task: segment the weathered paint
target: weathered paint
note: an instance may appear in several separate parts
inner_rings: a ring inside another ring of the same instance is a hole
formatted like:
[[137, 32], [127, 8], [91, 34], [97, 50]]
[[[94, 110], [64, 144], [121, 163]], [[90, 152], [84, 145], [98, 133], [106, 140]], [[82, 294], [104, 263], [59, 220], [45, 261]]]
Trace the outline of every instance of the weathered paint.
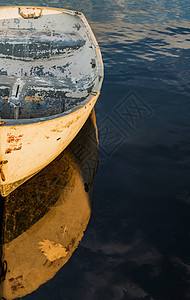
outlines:
[[43, 102], [46, 100], [44, 98], [40, 97], [34, 97], [26, 96], [24, 100], [26, 102]]
[[40, 8], [26, 8], [28, 7], [19, 9], [19, 11], [20, 15], [24, 18], [40, 18], [38, 17], [42, 16], [42, 9]]
[[[101, 55], [97, 42], [83, 14], [59, 9], [24, 7], [6, 7], [0, 9], [0, 40], [8, 39], [9, 45], [15, 42], [15, 32], [20, 36], [17, 42], [17, 51], [5, 55], [4, 50], [0, 46], [0, 61], [1, 65], [0, 76], [0, 87], [4, 104], [1, 109], [5, 116], [0, 125], [0, 160], [8, 160], [7, 164], [1, 166], [1, 172], [0, 185], [1, 193], [4, 197], [17, 186], [38, 172], [55, 158], [69, 144], [79, 131], [88, 117], [94, 106], [99, 94], [103, 78], [103, 67]], [[41, 57], [32, 56], [28, 51], [35, 53], [34, 49], [30, 48], [30, 39], [34, 38], [36, 32], [36, 43], [43, 36], [46, 45], [43, 52], [45, 56]], [[59, 44], [67, 49], [67, 53], [59, 50], [54, 51], [51, 45], [56, 39]], [[27, 46], [23, 46], [23, 35]], [[37, 19], [36, 11], [41, 13]], [[58, 96], [52, 96], [55, 90]], [[27, 61], [28, 57], [34, 61]], [[25, 47], [23, 52], [20, 47]], [[49, 61], [48, 56], [52, 56]]]
[[8, 133], [7, 136], [7, 144], [9, 144], [9, 145], [5, 150], [5, 154], [8, 154], [12, 152], [12, 151], [21, 150], [22, 148], [22, 140], [23, 134], [20, 134], [20, 135]]
[[6, 101], [8, 100], [8, 96], [6, 96], [1, 100]]
[[[55, 119], [40, 123], [36, 123], [28, 125], [15, 126], [13, 130], [8, 126], [3, 126], [0, 128], [1, 134], [1, 139], [5, 142], [1, 144], [1, 160], [8, 160], [8, 164], [1, 166], [5, 175], [6, 180], [1, 183], [2, 193], [4, 197], [5, 195], [3, 192], [3, 183], [10, 184], [29, 176], [39, 171], [48, 164], [71, 142], [83, 125], [88, 117], [95, 103], [98, 96], [94, 96], [90, 103], [73, 113], [60, 118]], [[50, 137], [47, 140], [46, 136]], [[62, 138], [58, 141], [56, 140]]]

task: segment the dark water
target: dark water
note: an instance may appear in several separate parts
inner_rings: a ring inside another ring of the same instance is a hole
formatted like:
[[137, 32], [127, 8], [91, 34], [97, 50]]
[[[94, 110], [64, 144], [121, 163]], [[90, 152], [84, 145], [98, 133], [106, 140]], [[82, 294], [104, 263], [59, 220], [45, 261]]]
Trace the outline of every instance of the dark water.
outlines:
[[0, 5], [42, 5], [67, 8], [82, 11], [87, 18], [96, 36], [102, 51], [105, 68], [105, 78], [102, 92], [96, 107], [96, 112], [100, 143], [100, 165], [94, 185], [94, 201], [91, 219], [82, 241], [70, 260], [57, 274], [54, 278], [23, 299], [29, 300], [50, 299], [71, 300], [79, 299], [88, 300], [104, 300], [108, 299], [119, 300], [158, 300], [181, 300], [190, 299], [190, 160], [189, 152], [190, 124], [190, 3], [186, 0], [157, 0], [151, 1], [123, 0], [55, 1], [42, 2], [38, 1], [1, 1]]

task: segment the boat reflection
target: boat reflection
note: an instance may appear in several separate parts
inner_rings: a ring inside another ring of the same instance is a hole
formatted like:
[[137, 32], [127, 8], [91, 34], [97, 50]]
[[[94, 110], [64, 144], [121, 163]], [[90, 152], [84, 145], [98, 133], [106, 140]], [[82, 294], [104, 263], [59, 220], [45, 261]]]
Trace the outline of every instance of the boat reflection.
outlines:
[[4, 211], [1, 223], [3, 224], [1, 249], [2, 259], [0, 275], [0, 294], [3, 299], [14, 299], [25, 295], [35, 290], [42, 284], [51, 279], [56, 273], [69, 259], [81, 240], [88, 223], [91, 214], [92, 194], [92, 187], [98, 164], [98, 144], [96, 123], [94, 110], [77, 136], [65, 151], [64, 151], [49, 165], [38, 174], [5, 198], [1, 198], [1, 212]]

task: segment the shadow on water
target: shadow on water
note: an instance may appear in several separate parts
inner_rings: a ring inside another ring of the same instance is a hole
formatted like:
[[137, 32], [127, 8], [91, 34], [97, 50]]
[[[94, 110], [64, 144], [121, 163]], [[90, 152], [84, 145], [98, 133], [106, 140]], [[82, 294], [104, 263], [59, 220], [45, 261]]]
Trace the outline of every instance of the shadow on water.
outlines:
[[13, 299], [27, 295], [52, 278], [63, 265], [67, 262], [78, 245], [83, 236], [91, 215], [92, 195], [92, 188], [94, 177], [96, 173], [98, 165], [98, 144], [95, 114], [94, 109], [87, 121], [77, 136], [67, 148], [50, 164], [39, 173], [5, 198], [1, 198], [1, 229], [2, 233], [1, 252], [2, 261], [7, 261], [7, 272], [5, 278], [3, 278], [3, 269], [1, 270], [0, 299]]

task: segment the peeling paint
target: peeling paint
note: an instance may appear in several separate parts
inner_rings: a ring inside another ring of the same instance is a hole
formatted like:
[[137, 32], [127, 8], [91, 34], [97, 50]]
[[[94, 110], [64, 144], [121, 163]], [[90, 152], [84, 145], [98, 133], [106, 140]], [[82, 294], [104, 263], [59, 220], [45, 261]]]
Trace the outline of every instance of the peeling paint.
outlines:
[[[44, 167], [66, 147], [76, 135], [87, 119], [99, 95], [92, 95], [91, 91], [100, 91], [102, 81], [99, 81], [98, 75], [103, 75], [103, 66], [100, 52], [97, 43], [88, 23], [83, 15], [56, 9], [42, 8], [46, 16], [42, 15], [40, 20], [35, 18], [25, 19], [18, 15], [18, 7], [0, 8], [2, 17], [0, 23], [0, 110], [3, 121], [0, 127], [4, 143], [2, 147], [2, 160], [9, 159], [9, 164], [5, 166], [1, 174], [2, 179], [5, 171], [6, 183], [1, 182], [1, 192], [4, 196], [8, 194], [3, 192], [4, 187], [13, 186], [15, 182], [19, 182], [35, 173]], [[51, 141], [61, 137], [60, 142], [56, 143], [56, 147]], [[96, 60], [96, 68], [92, 68], [92, 59]], [[31, 13], [28, 11], [25, 16], [32, 17]], [[32, 162], [27, 159], [28, 155], [32, 156]], [[19, 141], [19, 134], [25, 135]], [[88, 48], [93, 45], [93, 49]]]
[[1, 100], [3, 101], [7, 101], [8, 100], [8, 96], [6, 96]]
[[80, 30], [81, 26], [79, 23], [76, 24], [72, 27], [77, 29], [78, 32]]
[[24, 101], [27, 102], [43, 102], [46, 100], [42, 97], [34, 97], [26, 96]]
[[0, 57], [3, 57], [7, 59], [16, 59], [26, 61], [48, 58], [54, 56], [59, 56], [64, 54], [71, 53], [76, 50], [78, 50], [85, 45], [85, 41], [76, 33], [60, 33], [43, 31], [31, 30], [33, 31], [27, 29], [23, 30], [14, 29], [10, 29], [6, 31], [0, 31]]
[[56, 129], [52, 129], [51, 132], [55, 132], [60, 133], [64, 130]]
[[22, 149], [22, 143], [20, 146], [16, 147], [8, 148], [5, 150], [5, 154], [9, 154], [10, 153], [13, 151], [20, 150]]
[[65, 126], [65, 128], [69, 128], [73, 123], [73, 121], [68, 122]]
[[22, 148], [22, 144], [21, 139], [22, 141], [23, 134], [15, 135], [11, 133], [8, 133], [7, 136], [7, 142], [9, 145], [5, 150], [5, 154], [8, 154], [12, 152], [13, 151], [21, 150]]
[[7, 143], [11, 143], [15, 142], [16, 143], [20, 141], [23, 136], [23, 134], [18, 135], [14, 135], [10, 133], [8, 133], [7, 136]]

